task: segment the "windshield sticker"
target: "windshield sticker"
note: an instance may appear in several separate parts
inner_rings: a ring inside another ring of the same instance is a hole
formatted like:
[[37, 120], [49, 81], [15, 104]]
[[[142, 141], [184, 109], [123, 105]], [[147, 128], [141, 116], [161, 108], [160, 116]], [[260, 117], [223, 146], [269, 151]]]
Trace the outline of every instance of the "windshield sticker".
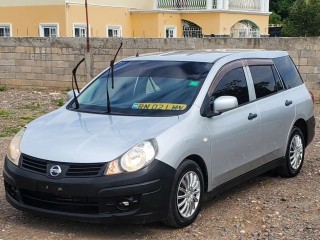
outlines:
[[190, 87], [198, 87], [200, 83], [199, 81], [190, 81], [189, 84]]
[[166, 110], [175, 111], [179, 110], [181, 111], [186, 109], [187, 107], [187, 105], [185, 104], [180, 104], [162, 103], [134, 103], [132, 107], [132, 109], [147, 110]]

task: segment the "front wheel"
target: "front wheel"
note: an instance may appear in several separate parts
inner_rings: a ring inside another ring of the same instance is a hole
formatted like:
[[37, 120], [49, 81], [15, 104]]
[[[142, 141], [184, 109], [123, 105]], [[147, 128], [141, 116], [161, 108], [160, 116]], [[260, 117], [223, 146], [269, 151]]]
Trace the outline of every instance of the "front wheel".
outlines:
[[171, 192], [168, 218], [164, 223], [171, 226], [178, 227], [184, 227], [190, 225], [196, 218], [201, 208], [203, 196], [203, 188], [204, 184], [203, 175], [200, 168], [196, 162], [189, 160], [185, 160], [179, 167], [177, 170], [173, 185]]
[[285, 165], [279, 168], [278, 171], [279, 175], [285, 177], [295, 177], [300, 171], [302, 167], [304, 159], [305, 147], [304, 135], [303, 134], [299, 127], [294, 127], [291, 132], [287, 148], [285, 159]]

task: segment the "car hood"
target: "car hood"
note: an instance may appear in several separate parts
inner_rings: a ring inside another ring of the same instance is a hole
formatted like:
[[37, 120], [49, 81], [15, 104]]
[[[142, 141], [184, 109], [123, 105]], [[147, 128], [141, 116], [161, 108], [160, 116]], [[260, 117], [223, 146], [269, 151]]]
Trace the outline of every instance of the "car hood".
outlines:
[[144, 140], [155, 138], [162, 132], [176, 124], [179, 120], [178, 116], [166, 117], [148, 117], [126, 116], [115, 116], [75, 112], [64, 109], [61, 109], [44, 116], [36, 120], [29, 124], [21, 142], [20, 148], [22, 153], [38, 158], [54, 161], [73, 163], [89, 163], [108, 162], [117, 158], [138, 143]]

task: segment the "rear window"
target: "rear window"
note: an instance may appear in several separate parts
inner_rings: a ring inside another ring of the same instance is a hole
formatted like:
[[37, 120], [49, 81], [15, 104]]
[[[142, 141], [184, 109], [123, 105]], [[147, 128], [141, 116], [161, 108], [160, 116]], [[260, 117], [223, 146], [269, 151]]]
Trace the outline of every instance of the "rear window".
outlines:
[[275, 93], [277, 92], [277, 88], [273, 73], [272, 66], [250, 66], [250, 69], [253, 80], [255, 90], [257, 99], [262, 98]]
[[275, 64], [282, 78], [287, 89], [293, 88], [302, 84], [303, 84], [303, 82], [297, 69], [294, 64], [292, 60], [289, 56], [284, 56], [286, 57], [281, 57], [273, 59], [273, 61]]

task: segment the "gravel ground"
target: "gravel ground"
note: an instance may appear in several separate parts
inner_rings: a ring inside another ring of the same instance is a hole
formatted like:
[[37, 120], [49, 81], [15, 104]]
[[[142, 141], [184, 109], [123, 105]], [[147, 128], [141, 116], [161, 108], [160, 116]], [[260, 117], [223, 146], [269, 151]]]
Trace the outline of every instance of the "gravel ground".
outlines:
[[[201, 239], [297, 239], [320, 239], [320, 157], [319, 153], [320, 141], [320, 113], [320, 104], [316, 105], [317, 132], [313, 143], [307, 148], [304, 166], [301, 173], [294, 179], [284, 179], [268, 174], [262, 175], [223, 194], [210, 201], [204, 203], [203, 209], [193, 225], [183, 229], [173, 229], [159, 223], [144, 225], [106, 225], [68, 221], [61, 219], [47, 218], [24, 213], [11, 207], [5, 200], [3, 184], [0, 184], [0, 239], [88, 239], [180, 239], [184, 238]], [[58, 107], [65, 96], [65, 92], [43, 92], [12, 90], [0, 92], [0, 137], [0, 170], [2, 175], [3, 161], [9, 141], [19, 127], [37, 117]]]

